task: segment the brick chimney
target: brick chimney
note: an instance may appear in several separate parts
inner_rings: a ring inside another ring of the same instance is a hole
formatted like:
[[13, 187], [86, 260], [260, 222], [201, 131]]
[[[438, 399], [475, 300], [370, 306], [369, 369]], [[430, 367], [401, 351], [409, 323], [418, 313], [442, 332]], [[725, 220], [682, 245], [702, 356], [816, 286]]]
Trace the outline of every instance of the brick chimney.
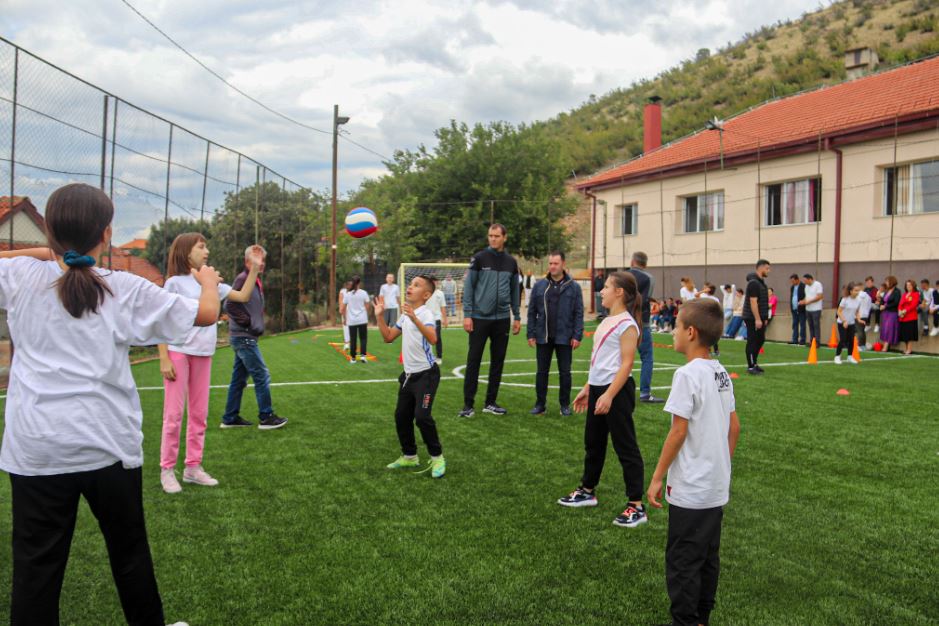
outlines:
[[661, 136], [662, 135], [661, 128], [662, 113], [660, 101], [662, 100], [658, 96], [654, 95], [649, 98], [649, 103], [644, 106], [644, 119], [643, 152], [647, 153], [661, 146], [662, 141]]

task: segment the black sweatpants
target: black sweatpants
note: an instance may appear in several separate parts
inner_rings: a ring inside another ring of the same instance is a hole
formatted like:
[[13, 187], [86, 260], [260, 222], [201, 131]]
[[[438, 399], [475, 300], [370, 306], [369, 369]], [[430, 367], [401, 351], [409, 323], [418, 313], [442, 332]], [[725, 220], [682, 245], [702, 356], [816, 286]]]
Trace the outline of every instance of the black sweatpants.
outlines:
[[97, 520], [107, 547], [112, 572], [127, 623], [134, 625], [161, 625], [165, 623], [145, 527], [142, 497], [142, 468], [126, 469], [118, 463], [98, 470], [46, 476], [26, 476], [11, 474], [13, 577], [10, 620], [13, 625], [59, 625], [59, 600], [77, 516], [79, 497], [84, 496]]
[[714, 607], [720, 568], [719, 552], [723, 507], [696, 510], [670, 505], [666, 557], [666, 577], [667, 591], [671, 601], [672, 625], [677, 626], [695, 626], [709, 623], [709, 616]]
[[756, 328], [755, 320], [750, 318], [744, 318], [747, 332], [746, 346], [747, 368], [754, 368], [757, 364], [760, 350], [765, 343], [766, 323], [759, 329]]
[[572, 377], [571, 370], [573, 349], [570, 344], [555, 344], [553, 338], [549, 338], [548, 342], [544, 344], [536, 344], [537, 371], [536, 376], [536, 406], [546, 407], [548, 386], [552, 355], [556, 354], [559, 376], [559, 404], [563, 407], [569, 406], [571, 402], [571, 395]]
[[469, 345], [464, 383], [464, 406], [473, 408], [478, 385], [479, 370], [486, 341], [490, 341], [490, 364], [485, 405], [495, 404], [497, 399], [509, 337], [510, 322], [508, 318], [496, 320], [486, 320], [473, 318], [473, 330], [469, 335]]
[[856, 329], [855, 324], [851, 324], [846, 329], [840, 322], [837, 326], [839, 338], [838, 346], [836, 352], [836, 356], [840, 356], [844, 349], [850, 357], [852, 355]]
[[358, 340], [361, 339], [361, 355], [367, 355], [367, 324], [361, 324], [357, 325], [349, 325], [350, 341], [350, 354], [353, 360], [355, 359], [358, 353]]
[[635, 381], [631, 376], [613, 400], [609, 412], [604, 415], [595, 415], [594, 410], [598, 399], [610, 386], [589, 386], [588, 407], [584, 435], [585, 451], [584, 472], [581, 481], [582, 486], [592, 490], [599, 483], [606, 456], [609, 435], [621, 466], [628, 500], [639, 502], [643, 496], [644, 466], [637, 440], [632, 415], [635, 405]]
[[443, 358], [442, 332], [442, 324], [441, 320], [436, 320], [435, 325], [437, 340], [435, 351], [436, 356], [439, 360]]
[[415, 421], [431, 457], [443, 454], [432, 412], [433, 401], [440, 381], [440, 370], [436, 364], [428, 370], [411, 374], [402, 373], [399, 378], [399, 390], [395, 412], [396, 429], [403, 454], [409, 456], [417, 455], [417, 448], [413, 426]]

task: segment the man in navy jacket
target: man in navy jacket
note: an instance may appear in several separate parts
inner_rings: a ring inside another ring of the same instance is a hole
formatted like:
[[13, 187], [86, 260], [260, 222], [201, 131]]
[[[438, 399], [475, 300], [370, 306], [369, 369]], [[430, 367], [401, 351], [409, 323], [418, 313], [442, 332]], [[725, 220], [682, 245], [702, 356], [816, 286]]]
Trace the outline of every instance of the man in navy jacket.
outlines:
[[527, 335], [529, 346], [537, 349], [536, 402], [530, 413], [534, 415], [544, 414], [546, 409], [548, 378], [553, 353], [557, 356], [560, 382], [559, 397], [561, 416], [571, 416], [570, 404], [572, 351], [579, 346], [583, 338], [583, 315], [584, 311], [581, 287], [566, 273], [564, 253], [559, 251], [550, 253], [548, 264], [549, 274], [537, 282], [533, 288], [528, 308]]

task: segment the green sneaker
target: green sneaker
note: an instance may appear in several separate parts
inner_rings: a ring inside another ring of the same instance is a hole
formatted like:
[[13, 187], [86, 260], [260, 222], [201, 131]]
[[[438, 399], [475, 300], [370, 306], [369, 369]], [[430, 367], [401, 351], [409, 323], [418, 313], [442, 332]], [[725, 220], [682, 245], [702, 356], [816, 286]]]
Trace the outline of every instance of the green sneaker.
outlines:
[[431, 467], [431, 474], [432, 478], [440, 478], [444, 476], [446, 469], [446, 463], [445, 458], [441, 455], [435, 459], [431, 459], [430, 463]]
[[420, 466], [419, 460], [417, 456], [409, 457], [402, 455], [396, 460], [385, 467], [388, 469], [396, 469], [416, 467]]

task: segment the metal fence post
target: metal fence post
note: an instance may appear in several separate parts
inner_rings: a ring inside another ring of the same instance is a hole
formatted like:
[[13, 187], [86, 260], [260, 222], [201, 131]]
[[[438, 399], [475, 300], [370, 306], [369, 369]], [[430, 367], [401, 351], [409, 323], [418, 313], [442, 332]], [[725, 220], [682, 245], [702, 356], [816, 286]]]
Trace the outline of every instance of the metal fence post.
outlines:
[[106, 93], [103, 97], [102, 139], [101, 146], [100, 188], [103, 192], [105, 188], [107, 149], [107, 130], [109, 97]]
[[[171, 167], [172, 159], [173, 133], [174, 126], [171, 122], [169, 132], [167, 167], [167, 173], [165, 191], [165, 206], [164, 213], [163, 236], [164, 242], [163, 257], [165, 258], [169, 248], [168, 237], [169, 210], [170, 192]], [[164, 266], [161, 273], [165, 273], [165, 264]]]
[[206, 141], [207, 145], [205, 162], [203, 187], [202, 196], [202, 201], [200, 213], [200, 223], [204, 224], [204, 217], [206, 193], [207, 187], [208, 171], [211, 141]]
[[12, 213], [15, 202], [15, 172], [16, 154], [15, 150], [16, 146], [17, 106], [18, 82], [18, 71], [19, 49], [17, 46], [14, 50], [13, 90], [12, 107], [11, 143], [10, 160], [10, 176], [9, 185], [10, 191], [9, 196], [10, 200], [9, 239], [9, 249], [12, 250], [14, 241], [14, 221]]

